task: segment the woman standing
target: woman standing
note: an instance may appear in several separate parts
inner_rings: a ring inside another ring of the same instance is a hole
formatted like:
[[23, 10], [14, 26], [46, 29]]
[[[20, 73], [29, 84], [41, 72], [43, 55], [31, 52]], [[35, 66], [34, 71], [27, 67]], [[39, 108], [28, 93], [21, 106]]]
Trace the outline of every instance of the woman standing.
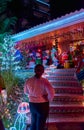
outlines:
[[32, 77], [26, 80], [28, 81], [25, 82], [24, 89], [24, 93], [28, 95], [29, 99], [29, 103], [31, 115], [31, 126], [30, 130], [44, 130], [47, 117], [48, 117], [49, 111], [49, 102], [51, 102], [52, 101], [54, 97], [54, 93], [55, 93], [53, 88], [47, 79], [43, 78], [42, 75], [44, 73], [44, 69], [43, 65], [39, 64], [37, 66], [36, 64], [34, 71], [35, 71], [35, 75]]

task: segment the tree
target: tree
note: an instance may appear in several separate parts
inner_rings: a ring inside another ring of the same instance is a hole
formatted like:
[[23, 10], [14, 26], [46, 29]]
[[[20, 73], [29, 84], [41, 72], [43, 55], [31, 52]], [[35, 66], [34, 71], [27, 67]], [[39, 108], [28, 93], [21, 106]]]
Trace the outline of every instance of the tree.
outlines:
[[4, 34], [9, 33], [7, 34], [12, 34], [14, 30], [14, 29], [17, 19], [14, 15], [13, 17], [9, 8], [8, 10], [8, 3], [12, 1], [13, 0], [0, 0], [0, 40]]

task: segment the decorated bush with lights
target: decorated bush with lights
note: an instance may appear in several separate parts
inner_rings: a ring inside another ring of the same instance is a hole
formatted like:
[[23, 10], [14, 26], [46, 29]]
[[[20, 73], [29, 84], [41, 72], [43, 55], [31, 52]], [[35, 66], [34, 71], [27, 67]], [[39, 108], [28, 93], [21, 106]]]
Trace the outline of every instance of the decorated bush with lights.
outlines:
[[17, 54], [19, 55], [15, 55], [17, 51], [14, 46], [15, 46], [15, 43], [11, 40], [10, 36], [5, 36], [3, 40], [3, 42], [0, 46], [1, 46], [0, 53], [1, 54], [0, 57], [1, 70], [10, 70], [8, 69], [13, 70], [15, 70], [20, 69], [19, 64], [20, 61], [16, 59], [19, 59], [20, 55], [20, 53]]
[[[9, 130], [9, 128], [13, 126], [17, 113], [17, 108], [19, 104], [20, 103], [24, 100], [25, 100], [26, 97], [24, 97], [23, 88], [23, 83], [22, 79], [18, 78], [15, 74], [15, 70], [16, 71], [20, 69], [19, 65], [20, 61], [21, 60], [17, 60], [21, 58], [20, 55], [20, 53], [17, 54], [17, 50], [14, 48], [14, 44], [10, 37], [10, 36], [6, 35], [8, 36], [4, 37], [3, 42], [4, 43], [0, 43], [0, 68], [1, 74], [4, 80], [5, 85], [5, 89], [6, 90], [7, 94], [5, 97], [5, 90], [4, 92], [2, 92], [2, 97], [0, 93], [0, 115], [3, 121], [4, 125], [7, 130]], [[6, 97], [6, 99], [4, 98]]]

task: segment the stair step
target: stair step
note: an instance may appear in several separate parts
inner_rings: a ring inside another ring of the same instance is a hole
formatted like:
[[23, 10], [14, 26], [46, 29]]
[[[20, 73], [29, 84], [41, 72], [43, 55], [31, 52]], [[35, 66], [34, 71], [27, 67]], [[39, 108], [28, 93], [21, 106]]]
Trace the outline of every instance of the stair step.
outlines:
[[59, 79], [54, 80], [50, 79], [49, 81], [52, 83], [53, 82], [70, 82], [70, 81], [74, 83], [78, 83], [79, 84], [77, 80], [72, 80], [72, 81], [69, 79], [65, 80], [67, 79], [61, 79], [57, 80]]
[[55, 88], [55, 93], [61, 93], [74, 94], [83, 94], [83, 90], [81, 86], [81, 88], [79, 87], [55, 87], [54, 90]]
[[52, 102], [58, 104], [63, 104], [61, 105], [66, 104], [82, 104], [83, 100], [78, 101], [80, 100], [75, 100], [71, 101], [73, 100], [64, 99], [64, 100], [59, 99], [55, 101]]
[[68, 73], [70, 74], [64, 73], [54, 73], [50, 72], [49, 74], [48, 72], [48, 75], [57, 76], [73, 76], [74, 78], [74, 73]]
[[84, 101], [84, 96], [83, 95], [73, 94], [75, 95], [67, 94], [57, 94], [57, 93], [53, 96], [56, 98], [72, 98], [73, 99], [74, 98], [79, 99], [83, 99]]
[[82, 114], [57, 114], [53, 115], [49, 115], [49, 118], [47, 119], [46, 124], [50, 124], [63, 123], [84, 123], [84, 115]]
[[56, 68], [56, 70], [51, 71], [53, 70], [45, 70], [45, 71], [44, 75], [48, 76], [52, 76], [50, 75], [55, 76], [73, 76], [74, 78], [75, 71], [71, 71], [71, 70], [68, 71], [64, 70], [64, 71], [60, 69], [59, 72]]
[[46, 68], [45, 72], [50, 72], [54, 71], [52, 72], [64, 73], [70, 73], [68, 72], [72, 73], [76, 72], [76, 69], [74, 68], [62, 69], [54, 69], [51, 67], [52, 68], [49, 67], [47, 68]]
[[57, 81], [74, 81], [75, 82], [76, 81], [77, 83], [77, 79], [72, 76], [67, 76], [69, 77], [65, 76], [46, 76], [46, 77], [50, 82]]
[[78, 104], [59, 104], [61, 105], [52, 103], [50, 104], [50, 108], [84, 108], [84, 104], [80, 104], [82, 105]]
[[80, 95], [78, 95], [72, 94], [74, 95], [68, 94], [55, 94], [54, 98], [52, 102], [52, 103], [59, 104], [64, 104], [62, 103], [67, 104], [65, 103], [70, 104], [72, 103], [73, 104], [80, 104], [84, 102], [84, 96]]
[[66, 87], [64, 86], [69, 87], [80, 87], [81, 88], [82, 87], [80, 83], [76, 82], [71, 81], [73, 82], [69, 81], [70, 82], [61, 81], [63, 82], [57, 81], [58, 82], [54, 81], [53, 82], [49, 82], [54, 86], [52, 87], [62, 86]]
[[49, 114], [61, 113], [65, 113], [63, 114], [68, 113], [83, 113], [84, 115], [84, 105], [82, 104], [50, 104], [50, 107]]

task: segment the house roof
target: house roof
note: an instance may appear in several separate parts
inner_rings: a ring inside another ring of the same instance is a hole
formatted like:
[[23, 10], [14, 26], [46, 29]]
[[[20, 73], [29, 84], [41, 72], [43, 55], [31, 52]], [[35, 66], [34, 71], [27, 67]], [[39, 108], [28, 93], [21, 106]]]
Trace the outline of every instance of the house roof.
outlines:
[[66, 14], [66, 15], [56, 19], [50, 21], [36, 26], [22, 32], [15, 34], [11, 36], [12, 40], [14, 40], [14, 42], [22, 41], [23, 40], [35, 37], [36, 36], [50, 32], [56, 30], [66, 27], [70, 26], [71, 25], [79, 23], [84, 22], [84, 9], [81, 9], [81, 10], [73, 12], [69, 13], [71, 14]]

